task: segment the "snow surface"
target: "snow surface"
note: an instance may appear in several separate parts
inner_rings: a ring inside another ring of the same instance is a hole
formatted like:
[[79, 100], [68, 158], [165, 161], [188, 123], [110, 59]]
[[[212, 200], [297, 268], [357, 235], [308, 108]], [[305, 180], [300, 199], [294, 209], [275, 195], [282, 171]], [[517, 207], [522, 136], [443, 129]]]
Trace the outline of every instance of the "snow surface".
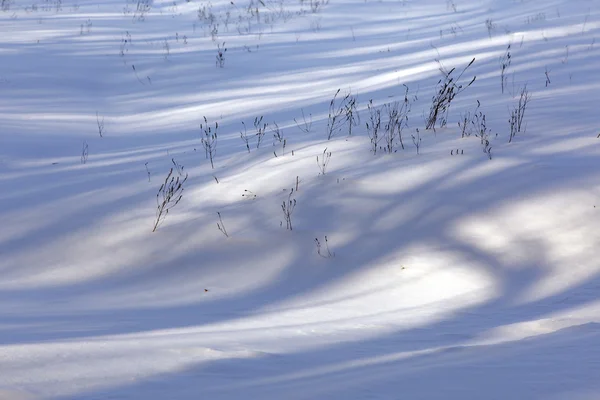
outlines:
[[[0, 30], [0, 399], [600, 399], [600, 108], [600, 3], [596, 0], [392, 0], [266, 1], [2, 0]], [[372, 154], [366, 130], [368, 100], [377, 105], [402, 99], [407, 85], [412, 105], [402, 151]], [[447, 127], [426, 132], [424, 121], [441, 74], [438, 62], [460, 71], [474, 57], [476, 61], [462, 79], [477, 81], [452, 102]], [[154, 234], [156, 194], [174, 159], [189, 173], [182, 199]], [[357, 96], [361, 120], [351, 136], [342, 132], [326, 140], [328, 104], [337, 90]], [[490, 161], [476, 136], [462, 138], [458, 123], [461, 113], [474, 110], [478, 100], [492, 132]], [[285, 153], [269, 129], [259, 150], [253, 137], [249, 153], [240, 137], [244, 122], [251, 133], [255, 116], [279, 125], [286, 139]], [[533, 96], [524, 118], [528, 128], [509, 144], [509, 112], [525, 83]], [[205, 156], [199, 136], [204, 119], [220, 125], [214, 171]], [[299, 179], [292, 231], [286, 230], [281, 206]], [[500, 60], [510, 42], [512, 59], [504, 95], [500, 90]], [[327, 172], [321, 176], [315, 159], [326, 149], [332, 153]], [[334, 257], [319, 257], [314, 240], [326, 237]], [[216, 66], [217, 43], [227, 47], [223, 69]], [[313, 124], [308, 134], [297, 128], [303, 113]], [[418, 127], [423, 142], [417, 155], [411, 137]], [[229, 239], [216, 228], [220, 211]], [[82, 150], [87, 144], [89, 158], [82, 164]], [[97, 123], [105, 121], [102, 138]]]

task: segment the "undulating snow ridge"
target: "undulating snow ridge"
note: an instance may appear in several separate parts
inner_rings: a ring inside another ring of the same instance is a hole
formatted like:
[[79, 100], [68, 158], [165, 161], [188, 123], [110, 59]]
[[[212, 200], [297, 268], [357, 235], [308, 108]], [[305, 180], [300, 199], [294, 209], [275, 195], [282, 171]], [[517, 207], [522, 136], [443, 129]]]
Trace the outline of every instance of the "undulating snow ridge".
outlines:
[[[299, 1], [3, 0], [0, 15], [0, 399], [600, 399], [600, 129], [597, 99], [600, 86], [600, 3], [592, 0], [505, 0]], [[384, 105], [405, 100], [405, 88], [411, 111], [391, 154], [384, 152], [385, 138], [373, 152], [369, 108], [382, 110], [382, 136], [388, 119]], [[424, 129], [443, 69], [457, 75], [475, 58], [458, 82], [469, 86], [452, 100], [445, 126]], [[171, 169], [181, 181], [187, 175], [181, 199], [155, 231], [157, 192]], [[346, 96], [357, 101], [352, 134], [346, 121], [327, 140], [330, 102], [339, 89], [334, 106]], [[530, 95], [521, 130], [510, 142], [510, 115], [525, 85]], [[202, 144], [201, 124], [218, 130], [213, 169]], [[486, 131], [480, 138], [470, 121], [485, 115]], [[295, 204], [289, 231], [281, 207]], [[464, 138], [459, 123], [467, 115], [472, 134]], [[268, 124], [259, 147], [254, 124]]]

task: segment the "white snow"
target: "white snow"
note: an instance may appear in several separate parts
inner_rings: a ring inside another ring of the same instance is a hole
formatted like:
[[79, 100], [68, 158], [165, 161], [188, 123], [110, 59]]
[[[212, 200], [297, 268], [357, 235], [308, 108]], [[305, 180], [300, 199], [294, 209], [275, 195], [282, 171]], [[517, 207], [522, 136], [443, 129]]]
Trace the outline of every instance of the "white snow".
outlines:
[[[600, 53], [600, 2], [593, 0], [384, 0], [154, 1], [2, 0], [0, 15], [0, 399], [600, 399], [600, 137], [598, 100]], [[369, 99], [376, 106], [403, 99], [406, 84], [412, 106], [401, 147], [394, 154], [372, 153], [367, 130]], [[424, 124], [443, 68], [461, 70], [475, 57], [461, 81], [477, 80], [451, 102], [447, 126], [427, 131]], [[156, 194], [175, 159], [188, 175], [182, 198], [154, 233]], [[357, 97], [360, 123], [327, 139], [328, 105], [338, 89]], [[460, 114], [474, 111], [479, 101], [491, 133], [492, 160], [483, 152], [480, 137], [461, 137]], [[532, 96], [524, 118], [526, 129], [509, 142], [509, 113], [525, 83]], [[212, 170], [200, 140], [205, 116], [212, 127], [218, 122], [217, 152]], [[297, 201], [292, 217], [293, 230], [287, 230], [281, 206], [291, 198]], [[501, 92], [500, 61], [510, 43], [511, 60]], [[253, 122], [261, 117], [269, 126], [258, 149]], [[332, 157], [323, 176], [317, 164], [326, 148]], [[217, 44], [226, 47], [223, 69], [217, 65]], [[286, 145], [274, 139], [274, 122], [282, 129]], [[333, 257], [318, 256], [315, 237], [326, 256], [325, 236]], [[250, 152], [240, 138], [243, 121], [248, 131]], [[412, 141], [418, 127], [422, 142], [418, 155]], [[216, 227], [223, 222], [229, 238]]]

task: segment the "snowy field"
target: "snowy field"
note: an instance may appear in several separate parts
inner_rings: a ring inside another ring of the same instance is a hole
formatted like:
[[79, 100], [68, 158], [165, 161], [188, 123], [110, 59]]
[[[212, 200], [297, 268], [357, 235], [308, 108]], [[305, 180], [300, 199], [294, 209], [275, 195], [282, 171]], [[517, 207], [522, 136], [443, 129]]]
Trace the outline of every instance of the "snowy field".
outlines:
[[[211, 0], [1, 0], [0, 23], [0, 399], [570, 399], [600, 399], [600, 2], [596, 0]], [[161, 215], [161, 186], [169, 175], [177, 186]]]

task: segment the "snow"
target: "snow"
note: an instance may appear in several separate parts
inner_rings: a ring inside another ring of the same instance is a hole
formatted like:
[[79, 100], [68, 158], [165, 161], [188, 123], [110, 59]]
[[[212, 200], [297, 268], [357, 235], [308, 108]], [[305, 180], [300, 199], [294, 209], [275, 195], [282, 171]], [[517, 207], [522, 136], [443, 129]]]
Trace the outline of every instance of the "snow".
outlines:
[[[600, 3], [590, 0], [521, 1], [503, 0], [352, 0], [321, 3], [295, 0], [225, 2], [105, 0], [101, 2], [8, 0], [0, 14], [0, 399], [600, 399], [600, 196], [598, 100], [600, 49]], [[366, 127], [369, 99], [376, 106], [403, 99], [406, 84], [412, 106], [402, 148], [392, 154], [372, 153]], [[447, 126], [425, 131], [425, 120], [443, 68], [461, 70], [475, 57], [462, 82], [478, 79], [452, 102]], [[156, 194], [174, 161], [188, 174], [181, 200], [154, 233]], [[357, 97], [360, 122], [349, 137], [346, 126], [327, 141], [328, 105], [338, 89]], [[479, 101], [491, 133], [492, 160], [483, 152], [479, 137], [461, 137], [460, 114], [474, 111]], [[525, 83], [532, 96], [524, 118], [526, 129], [509, 142], [509, 113]], [[219, 123], [215, 169], [205, 157], [200, 126], [206, 116], [209, 126]], [[512, 60], [502, 94], [499, 62], [510, 42]], [[261, 116], [270, 125], [258, 149], [252, 122]], [[281, 205], [294, 198], [293, 230], [287, 230]], [[321, 175], [315, 157], [332, 152], [326, 173]], [[273, 138], [274, 121], [283, 130], [286, 146]], [[216, 64], [217, 45], [225, 46], [223, 69]], [[248, 129], [250, 152], [240, 138], [243, 121]], [[411, 137], [418, 128], [422, 142], [418, 155]], [[326, 256], [325, 237], [332, 257], [317, 255], [316, 237]], [[216, 225], [225, 225], [227, 238]]]

